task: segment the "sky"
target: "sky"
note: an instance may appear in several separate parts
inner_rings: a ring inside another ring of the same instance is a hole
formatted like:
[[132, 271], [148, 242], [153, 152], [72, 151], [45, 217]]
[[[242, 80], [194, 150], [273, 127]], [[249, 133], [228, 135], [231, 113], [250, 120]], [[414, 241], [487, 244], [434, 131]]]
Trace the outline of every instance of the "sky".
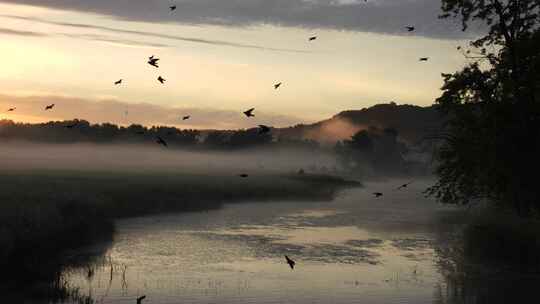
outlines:
[[[121, 124], [171, 125], [183, 128], [214, 128], [223, 129], [246, 128], [259, 124], [282, 126], [313, 122], [328, 118], [344, 110], [358, 109], [392, 101], [401, 104], [430, 105], [440, 94], [441, 74], [456, 71], [467, 63], [455, 47], [464, 44], [476, 33], [463, 33], [457, 23], [437, 18], [440, 13], [440, 1], [434, 0], [274, 0], [0, 0], [0, 61], [0, 119], [33, 122], [79, 118], [97, 123], [110, 122]], [[145, 63], [150, 55], [160, 58], [158, 69]], [[241, 112], [255, 107], [255, 117], [247, 120]], [[415, 25], [415, 32], [406, 32], [405, 25]], [[44, 111], [45, 104], [56, 104], [52, 111]], [[272, 85], [282, 81], [282, 86], [276, 91]], [[165, 85], [157, 81], [158, 75], [166, 79]], [[428, 62], [419, 62], [419, 57], [430, 57]], [[183, 115], [191, 115], [191, 120], [181, 121]], [[169, 5], [177, 5], [176, 11], [169, 11]], [[117, 79], [123, 79], [122, 85], [113, 85]], [[308, 41], [309, 36], [317, 36], [316, 40]]]

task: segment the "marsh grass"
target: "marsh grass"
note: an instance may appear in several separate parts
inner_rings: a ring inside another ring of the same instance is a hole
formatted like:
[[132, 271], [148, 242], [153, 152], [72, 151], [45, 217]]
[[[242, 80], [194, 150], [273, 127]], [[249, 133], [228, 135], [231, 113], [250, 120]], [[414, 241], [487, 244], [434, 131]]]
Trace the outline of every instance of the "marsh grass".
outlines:
[[80, 172], [72, 171], [21, 171], [0, 174], [0, 266], [4, 271], [0, 284], [14, 288], [23, 285], [32, 285], [36, 282], [46, 282], [50, 288], [44, 288], [68, 296], [69, 292], [59, 284], [59, 273], [65, 265], [59, 257], [65, 250], [102, 240], [111, 240], [114, 230], [113, 219], [125, 217], [140, 216], [153, 213], [193, 211], [215, 209], [228, 202], [259, 202], [281, 200], [313, 201], [331, 199], [340, 188], [360, 185], [335, 177], [312, 175], [293, 176], [281, 175], [252, 175], [248, 178], [240, 178], [235, 175], [204, 175], [155, 172], [137, 173], [118, 173], [91, 171]]

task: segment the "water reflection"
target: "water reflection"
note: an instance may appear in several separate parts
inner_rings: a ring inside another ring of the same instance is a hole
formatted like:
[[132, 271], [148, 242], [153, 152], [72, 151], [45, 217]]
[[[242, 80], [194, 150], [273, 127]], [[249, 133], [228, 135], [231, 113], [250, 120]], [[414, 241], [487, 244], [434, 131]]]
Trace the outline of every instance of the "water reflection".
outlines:
[[436, 285], [434, 296], [434, 303], [465, 304], [477, 304], [530, 303], [535, 303], [536, 289], [540, 282], [540, 275], [536, 273], [527, 273], [527, 270], [519, 270], [508, 268], [501, 264], [496, 265], [489, 262], [480, 263], [464, 254], [462, 242], [454, 237], [446, 235], [446, 239], [438, 241], [435, 247], [437, 251], [437, 265], [443, 279], [442, 283]]

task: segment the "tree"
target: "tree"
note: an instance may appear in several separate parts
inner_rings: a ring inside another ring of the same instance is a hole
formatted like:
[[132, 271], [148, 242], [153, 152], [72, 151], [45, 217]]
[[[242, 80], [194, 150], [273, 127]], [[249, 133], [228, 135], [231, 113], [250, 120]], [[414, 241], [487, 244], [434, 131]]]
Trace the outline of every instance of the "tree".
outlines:
[[520, 216], [528, 216], [540, 206], [540, 188], [535, 183], [540, 167], [540, 104], [538, 99], [540, 88], [540, 0], [442, 0], [443, 18], [453, 17], [460, 18], [465, 31], [471, 22], [483, 22], [487, 27], [487, 34], [470, 43], [474, 51], [464, 53], [473, 61], [461, 71], [451, 74], [444, 74], [443, 95], [435, 101], [439, 108], [449, 119], [439, 137], [441, 143], [436, 155], [438, 162], [438, 182], [426, 192], [446, 203], [467, 204], [476, 199], [486, 199], [499, 206], [512, 207]]
[[342, 166], [356, 171], [361, 170], [372, 169], [378, 171], [384, 171], [388, 173], [395, 173], [400, 172], [403, 168], [403, 160], [401, 156], [406, 150], [403, 144], [397, 140], [398, 132], [395, 128], [387, 128], [383, 130], [376, 127], [371, 126], [367, 129], [359, 131], [352, 136], [350, 140], [345, 140], [336, 144], [335, 151]]

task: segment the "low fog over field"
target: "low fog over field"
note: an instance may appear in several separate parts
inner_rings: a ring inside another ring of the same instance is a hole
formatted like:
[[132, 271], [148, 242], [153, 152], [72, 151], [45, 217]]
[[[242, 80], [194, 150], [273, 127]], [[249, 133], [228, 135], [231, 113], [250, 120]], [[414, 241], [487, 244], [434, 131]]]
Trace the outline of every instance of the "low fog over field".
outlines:
[[0, 147], [0, 167], [6, 170], [31, 170], [35, 169], [70, 170], [130, 171], [169, 171], [193, 174], [213, 174], [236, 175], [242, 173], [266, 172], [271, 173], [285, 173], [296, 172], [302, 168], [306, 170], [310, 168], [335, 168], [336, 164], [335, 156], [328, 152], [298, 149], [278, 148], [267, 149], [259, 148], [230, 152], [208, 151], [184, 151], [176, 149], [170, 149], [157, 145], [105, 145], [83, 144], [51, 144], [19, 143], [11, 142]]

